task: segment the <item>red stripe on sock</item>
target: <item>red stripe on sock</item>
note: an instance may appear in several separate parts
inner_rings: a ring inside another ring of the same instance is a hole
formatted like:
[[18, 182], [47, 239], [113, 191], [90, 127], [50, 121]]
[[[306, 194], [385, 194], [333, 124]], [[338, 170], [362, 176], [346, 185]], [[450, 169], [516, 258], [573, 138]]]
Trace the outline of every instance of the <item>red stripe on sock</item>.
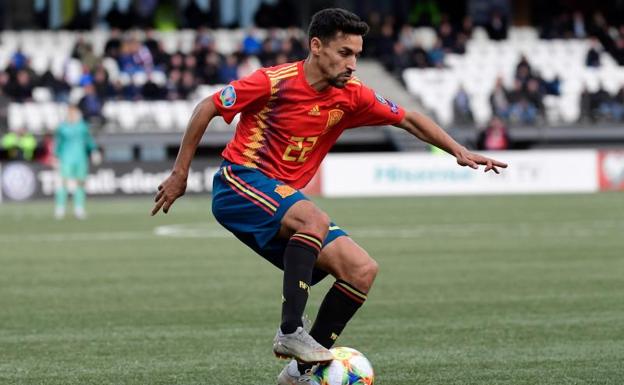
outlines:
[[315, 239], [321, 243], [322, 245], [323, 241], [318, 235], [307, 233], [299, 231], [293, 235], [302, 234], [311, 237]]
[[[304, 243], [312, 247], [319, 252], [320, 252], [321, 249], [318, 246], [318, 245], [313, 242], [301, 237], [296, 237], [296, 234], [291, 237], [291, 240], [294, 240], [298, 242]], [[295, 238], [297, 239], [292, 239]]]
[[364, 300], [351, 293], [346, 289], [337, 284], [334, 284], [334, 287], [339, 290], [350, 298], [354, 301], [358, 303], [363, 304], [364, 302]]

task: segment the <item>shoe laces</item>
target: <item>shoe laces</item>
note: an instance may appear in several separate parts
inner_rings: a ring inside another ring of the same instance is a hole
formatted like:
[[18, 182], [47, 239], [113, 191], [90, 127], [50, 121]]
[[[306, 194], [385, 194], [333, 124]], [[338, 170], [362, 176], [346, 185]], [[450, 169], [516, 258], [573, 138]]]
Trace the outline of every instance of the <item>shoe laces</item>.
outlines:
[[298, 382], [301, 383], [309, 383], [311, 382], [311, 378], [314, 372], [318, 366], [318, 363], [310, 368], [305, 370], [303, 374], [299, 377]]

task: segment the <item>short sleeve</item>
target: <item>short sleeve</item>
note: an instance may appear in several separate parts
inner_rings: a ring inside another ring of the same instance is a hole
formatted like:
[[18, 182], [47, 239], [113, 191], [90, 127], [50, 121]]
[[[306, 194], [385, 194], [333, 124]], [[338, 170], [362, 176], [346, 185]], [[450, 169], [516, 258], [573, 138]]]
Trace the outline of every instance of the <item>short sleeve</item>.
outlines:
[[350, 127], [384, 125], [395, 125], [402, 121], [405, 115], [405, 111], [403, 108], [391, 101], [386, 99], [366, 86], [362, 85], [358, 102], [356, 109], [353, 115], [354, 119], [350, 123]]
[[212, 98], [215, 105], [220, 114], [227, 123], [231, 122], [237, 113], [245, 111], [252, 111], [258, 108], [267, 101], [270, 95], [270, 86], [267, 76], [260, 70], [258, 70], [247, 77], [233, 81], [228, 85], [219, 91], [213, 94]]

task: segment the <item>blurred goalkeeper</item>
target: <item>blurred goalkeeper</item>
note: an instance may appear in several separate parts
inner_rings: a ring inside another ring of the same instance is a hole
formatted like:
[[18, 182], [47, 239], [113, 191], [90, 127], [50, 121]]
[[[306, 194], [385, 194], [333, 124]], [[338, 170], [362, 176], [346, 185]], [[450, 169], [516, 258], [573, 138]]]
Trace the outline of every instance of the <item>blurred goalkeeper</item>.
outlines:
[[[241, 113], [234, 137], [222, 153], [224, 160], [213, 181], [212, 211], [218, 221], [248, 246], [283, 271], [282, 315], [272, 348], [276, 356], [293, 359], [278, 376], [278, 385], [307, 382], [312, 364], [332, 361], [331, 347], [352, 317], [365, 301], [378, 271], [377, 263], [320, 209], [299, 191], [313, 177], [325, 156], [345, 129], [364, 126], [393, 125], [403, 128], [418, 138], [442, 149], [456, 157], [458, 164], [476, 169], [481, 165], [498, 173], [506, 164], [469, 151], [455, 141], [430, 119], [416, 112], [407, 111], [368, 88], [353, 75], [368, 26], [358, 16], [341, 9], [325, 9], [314, 15], [309, 28], [309, 56], [303, 61], [261, 69], [247, 77], [233, 82], [199, 104], [193, 111], [171, 174], [158, 188], [152, 215], [162, 209], [165, 214], [177, 198], [183, 195], [192, 158], [208, 123], [217, 115], [229, 123], [237, 113]], [[311, 287], [330, 273], [336, 280], [322, 302], [316, 319], [309, 333], [303, 327], [301, 320]]]
[[100, 154], [96, 149], [96, 145], [86, 122], [82, 119], [80, 111], [77, 106], [69, 105], [67, 109], [67, 118], [56, 128], [54, 154], [58, 160], [62, 182], [57, 188], [55, 195], [55, 218], [60, 219], [64, 218], [67, 204], [68, 192], [72, 191], [74, 214], [77, 219], [86, 219], [85, 205], [86, 201], [85, 182], [88, 172], [90, 155], [94, 163], [100, 163]]

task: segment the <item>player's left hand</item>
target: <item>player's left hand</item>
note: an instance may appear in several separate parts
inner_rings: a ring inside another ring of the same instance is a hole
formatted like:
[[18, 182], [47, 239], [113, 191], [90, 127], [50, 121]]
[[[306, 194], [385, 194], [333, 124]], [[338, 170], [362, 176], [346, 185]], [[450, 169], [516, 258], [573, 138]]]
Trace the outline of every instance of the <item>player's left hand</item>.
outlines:
[[158, 213], [162, 207], [163, 213], [167, 214], [169, 209], [176, 199], [185, 194], [187, 182], [187, 177], [173, 171], [170, 176], [161, 183], [158, 187], [158, 191], [155, 197], [155, 204], [151, 212], [152, 216]]
[[497, 167], [503, 168], [507, 168], [508, 165], [506, 163], [471, 152], [466, 149], [464, 149], [456, 155], [457, 163], [462, 166], [468, 166], [474, 169], [478, 169], [480, 165], [486, 165], [484, 172], [489, 172], [487, 171], [493, 170], [497, 174], [501, 174]]

